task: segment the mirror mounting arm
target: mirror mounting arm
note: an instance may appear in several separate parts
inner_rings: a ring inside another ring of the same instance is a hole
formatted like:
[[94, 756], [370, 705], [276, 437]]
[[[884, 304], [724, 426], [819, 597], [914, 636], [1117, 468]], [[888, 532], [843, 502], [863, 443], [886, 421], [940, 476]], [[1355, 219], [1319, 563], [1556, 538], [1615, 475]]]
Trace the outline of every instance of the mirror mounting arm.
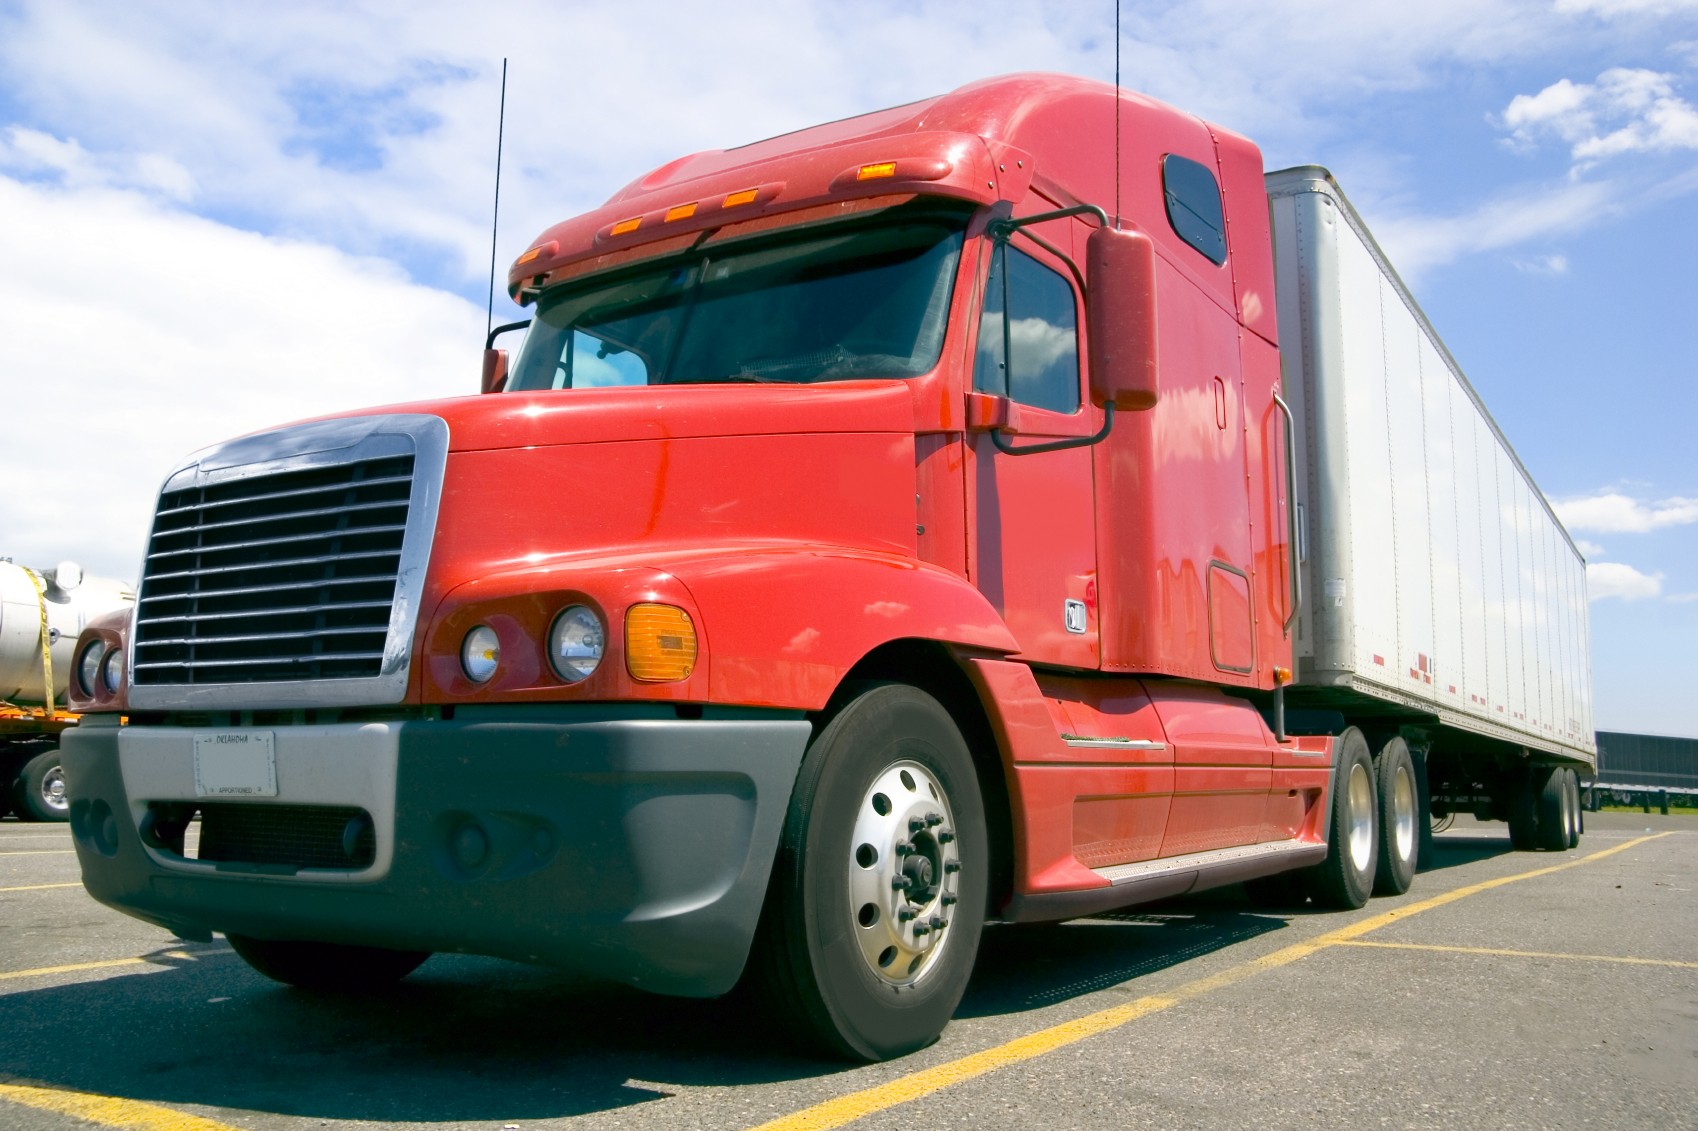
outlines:
[[1110, 401], [1103, 404], [1104, 417], [1102, 426], [1095, 434], [1015, 447], [1010, 443], [1001, 429], [994, 429], [989, 433], [996, 448], [1003, 453], [1011, 456], [1028, 455], [1080, 447], [1093, 446], [1107, 438], [1113, 426], [1115, 407], [1114, 402]]

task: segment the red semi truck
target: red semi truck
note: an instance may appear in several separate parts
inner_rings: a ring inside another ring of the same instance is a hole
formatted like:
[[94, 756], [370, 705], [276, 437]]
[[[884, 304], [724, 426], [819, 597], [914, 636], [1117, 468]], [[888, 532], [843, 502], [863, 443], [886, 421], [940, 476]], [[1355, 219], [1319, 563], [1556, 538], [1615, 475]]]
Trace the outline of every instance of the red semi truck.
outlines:
[[[360, 988], [405, 975], [434, 951], [479, 953], [573, 968], [665, 993], [710, 996], [748, 982], [824, 1046], [863, 1059], [899, 1055], [936, 1039], [964, 991], [984, 923], [1056, 920], [1243, 880], [1255, 897], [1349, 908], [1411, 884], [1430, 810], [1505, 816], [1523, 844], [1566, 849], [1578, 837], [1574, 775], [1591, 765], [1579, 556], [1330, 178], [1314, 169], [1267, 178], [1252, 142], [1164, 105], [1093, 81], [1031, 74], [982, 82], [938, 98], [665, 165], [535, 240], [510, 269], [509, 292], [536, 314], [517, 357], [486, 347], [483, 395], [302, 422], [197, 452], [162, 487], [134, 617], [93, 625], [78, 658], [127, 657], [125, 684], [76, 688], [84, 722], [63, 743], [77, 849], [93, 896], [188, 938], [220, 931], [261, 972], [302, 987]], [[1440, 486], [1352, 465], [1382, 446], [1395, 473], [1411, 432]], [[1376, 311], [1370, 332], [1337, 324], [1356, 304]], [[1510, 511], [1475, 491], [1487, 466]]]

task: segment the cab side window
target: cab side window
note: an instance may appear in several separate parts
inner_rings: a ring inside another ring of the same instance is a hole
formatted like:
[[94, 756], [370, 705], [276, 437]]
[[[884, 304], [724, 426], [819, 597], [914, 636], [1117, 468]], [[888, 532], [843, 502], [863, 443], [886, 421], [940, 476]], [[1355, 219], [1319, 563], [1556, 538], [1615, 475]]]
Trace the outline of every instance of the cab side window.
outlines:
[[1189, 245], [1217, 265], [1224, 264], [1227, 255], [1222, 199], [1216, 176], [1207, 166], [1175, 154], [1170, 154], [1163, 158], [1163, 182], [1167, 214], [1173, 230]]
[[1077, 315], [1073, 289], [1064, 277], [1017, 249], [998, 243], [987, 283], [978, 337], [974, 384], [977, 391], [1004, 395], [1021, 404], [1062, 413], [1074, 413], [1080, 406]]

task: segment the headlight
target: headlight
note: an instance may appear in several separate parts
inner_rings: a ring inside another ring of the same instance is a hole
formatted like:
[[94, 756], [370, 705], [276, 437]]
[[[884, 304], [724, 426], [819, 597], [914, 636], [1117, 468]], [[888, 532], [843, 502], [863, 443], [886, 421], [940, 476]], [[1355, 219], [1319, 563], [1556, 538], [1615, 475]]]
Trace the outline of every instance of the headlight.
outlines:
[[461, 654], [463, 670], [470, 679], [479, 683], [485, 682], [494, 675], [500, 661], [500, 647], [499, 640], [494, 630], [485, 625], [479, 625], [470, 630], [464, 639]]
[[596, 669], [605, 651], [605, 629], [595, 611], [581, 605], [566, 607], [556, 618], [549, 633], [549, 658], [554, 671], [564, 680], [575, 683], [587, 677]]
[[79, 687], [82, 693], [91, 697], [96, 693], [101, 661], [104, 645], [100, 640], [95, 640], [86, 646], [79, 657], [77, 667]]
[[122, 685], [124, 677], [125, 667], [124, 654], [120, 648], [115, 648], [108, 652], [100, 669], [102, 682], [108, 694], [116, 694]]

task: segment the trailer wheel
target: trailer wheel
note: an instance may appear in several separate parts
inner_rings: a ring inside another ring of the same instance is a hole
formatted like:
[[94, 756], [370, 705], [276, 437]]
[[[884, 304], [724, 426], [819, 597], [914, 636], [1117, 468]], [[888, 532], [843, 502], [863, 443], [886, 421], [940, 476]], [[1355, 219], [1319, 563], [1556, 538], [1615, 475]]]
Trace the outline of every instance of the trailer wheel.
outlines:
[[21, 820], [34, 822], [65, 821], [69, 819], [70, 802], [65, 789], [65, 779], [57, 749], [50, 749], [37, 755], [25, 764], [12, 786], [12, 806]]
[[1310, 892], [1319, 905], [1347, 911], [1365, 906], [1374, 888], [1379, 850], [1379, 810], [1372, 758], [1362, 732], [1351, 726], [1338, 738], [1330, 813], [1329, 849], [1326, 859], [1307, 873]]
[[986, 905], [989, 850], [980, 790], [971, 756], [953, 720], [935, 699], [905, 684], [864, 685], [819, 731], [804, 759], [789, 808], [749, 974], [760, 982], [772, 1012], [829, 1051], [855, 1059], [880, 1060], [912, 1052], [935, 1041], [953, 1014], [973, 969]]
[[1420, 841], [1420, 810], [1414, 766], [1404, 738], [1394, 737], [1386, 742], [1374, 759], [1379, 826], [1378, 861], [1373, 888], [1374, 895], [1401, 895], [1410, 888], [1416, 870]]
[[1539, 847], [1551, 851], [1566, 851], [1570, 846], [1570, 831], [1572, 812], [1567, 784], [1568, 773], [1565, 767], [1545, 767], [1536, 771], [1534, 779], [1537, 792], [1537, 838]]
[[429, 952], [401, 951], [371, 947], [320, 942], [264, 940], [232, 934], [227, 936], [232, 948], [253, 969], [271, 979], [306, 990], [339, 993], [355, 993], [375, 990], [407, 976], [429, 957]]

